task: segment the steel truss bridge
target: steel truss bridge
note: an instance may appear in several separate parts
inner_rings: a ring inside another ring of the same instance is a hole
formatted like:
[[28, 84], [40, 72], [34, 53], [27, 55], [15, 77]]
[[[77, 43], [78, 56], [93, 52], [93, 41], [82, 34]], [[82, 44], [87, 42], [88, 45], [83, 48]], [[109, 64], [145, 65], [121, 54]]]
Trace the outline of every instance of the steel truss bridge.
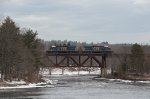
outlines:
[[75, 47], [61, 46], [54, 46], [49, 49], [51, 50], [46, 51], [46, 54], [50, 62], [51, 63], [49, 67], [55, 68], [66, 67], [96, 67], [101, 68], [101, 70], [105, 68], [106, 68], [106, 59], [111, 53], [112, 52], [110, 48], [102, 46], [96, 46], [84, 47], [84, 50], [79, 51], [75, 50]]

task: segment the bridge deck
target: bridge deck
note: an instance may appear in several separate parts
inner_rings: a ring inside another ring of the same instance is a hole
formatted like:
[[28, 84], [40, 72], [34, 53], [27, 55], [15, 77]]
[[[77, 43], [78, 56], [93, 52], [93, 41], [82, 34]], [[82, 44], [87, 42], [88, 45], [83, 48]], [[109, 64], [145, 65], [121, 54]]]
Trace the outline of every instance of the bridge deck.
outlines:
[[62, 55], [70, 55], [77, 56], [78, 55], [83, 56], [90, 55], [101, 56], [111, 54], [111, 51], [47, 51], [47, 55], [49, 56]]

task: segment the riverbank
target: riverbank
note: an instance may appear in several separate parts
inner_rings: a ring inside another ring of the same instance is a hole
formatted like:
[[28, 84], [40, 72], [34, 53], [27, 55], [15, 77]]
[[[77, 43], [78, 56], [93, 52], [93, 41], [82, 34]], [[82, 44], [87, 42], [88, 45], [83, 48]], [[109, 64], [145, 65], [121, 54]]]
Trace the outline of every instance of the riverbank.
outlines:
[[54, 86], [57, 82], [57, 80], [44, 79], [44, 82], [34, 83], [28, 83], [24, 81], [10, 81], [12, 82], [4, 81], [0, 81], [0, 89], [13, 89], [28, 88], [34, 88], [49, 87], [54, 87]]
[[144, 74], [140, 75], [132, 74], [126, 74], [119, 76], [120, 75], [115, 76], [110, 74], [108, 75], [106, 75], [105, 78], [112, 79], [121, 79], [126, 80], [139, 81], [150, 81], [150, 74]]
[[92, 80], [95, 80], [99, 82], [103, 82], [112, 83], [121, 84], [134, 85], [150, 85], [150, 81], [148, 77], [142, 78], [144, 77], [136, 77], [138, 78], [134, 77], [133, 78], [130, 76], [132, 78], [126, 78], [128, 77], [124, 78], [115, 78], [108, 76], [110, 77], [105, 77], [95, 76], [97, 77], [93, 77]]
[[78, 77], [83, 75], [86, 76], [92, 75], [95, 76], [93, 79], [100, 80], [113, 81], [129, 83], [131, 82], [134, 83], [132, 82], [136, 82], [140, 83], [138, 82], [145, 83], [150, 83], [150, 75], [138, 76], [129, 75], [125, 77], [121, 78], [122, 77], [111, 77], [109, 76], [105, 78], [100, 78], [102, 77], [98, 76], [100, 71], [98, 70], [99, 71], [94, 71], [89, 74], [89, 72], [87, 71], [76, 71], [72, 72], [67, 70], [63, 73], [65, 74], [63, 75], [60, 73], [63, 71], [57, 70], [52, 73], [55, 75], [49, 75], [49, 72], [47, 71], [42, 72], [41, 74], [43, 81], [38, 83], [28, 83], [24, 81], [14, 81], [10, 82], [6, 81], [0, 81], [0, 89], [6, 89], [21, 88], [29, 88], [44, 87], [54, 87], [55, 84], [57, 84], [58, 80], [53, 80], [49, 77], [54, 76], [65, 76], [69, 77], [73, 76]]
[[139, 76], [128, 75], [128, 76], [124, 78], [126, 79], [136, 81], [150, 81], [150, 75], [143, 75]]

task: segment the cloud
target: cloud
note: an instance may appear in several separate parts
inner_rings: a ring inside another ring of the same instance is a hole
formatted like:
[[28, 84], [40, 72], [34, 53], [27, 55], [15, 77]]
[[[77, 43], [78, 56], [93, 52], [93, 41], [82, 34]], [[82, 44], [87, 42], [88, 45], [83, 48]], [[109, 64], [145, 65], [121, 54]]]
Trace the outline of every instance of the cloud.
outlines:
[[26, 0], [0, 0], [0, 5], [7, 5], [11, 4], [11, 6], [13, 5], [17, 6], [15, 5], [20, 5], [21, 6], [25, 4], [26, 2]]
[[139, 14], [146, 15], [144, 14], [150, 13], [150, 9], [149, 11], [150, 7], [150, 0], [133, 0], [133, 5], [135, 9], [135, 12]]
[[141, 12], [144, 11], [142, 12], [149, 11], [150, 5], [150, 0], [134, 0], [134, 3], [133, 3], [136, 9], [137, 8], [139, 10], [141, 10]]
[[10, 1], [11, 0], [0, 0], [0, 4]]
[[21, 16], [14, 18], [19, 21], [30, 22], [36, 22], [43, 21], [47, 21], [49, 18], [45, 16], [43, 16], [37, 15], [39, 16], [33, 15], [30, 15], [26, 16]]
[[142, 6], [146, 6], [150, 5], [150, 0], [135, 0], [134, 3], [136, 5]]
[[149, 16], [150, 18], [149, 1], [147, 0], [9, 0], [9, 3], [8, 1], [2, 4], [1, 7], [0, 12], [5, 16], [9, 16], [17, 22], [22, 27], [29, 27], [33, 29], [38, 31], [40, 37], [47, 40], [50, 39], [70, 39], [75, 40], [94, 41], [98, 41], [103, 40], [112, 41], [121, 41], [118, 36], [124, 36], [123, 40], [129, 41], [128, 37], [129, 38], [132, 34], [133, 39], [129, 39], [133, 41], [137, 41], [136, 36], [134, 39], [133, 35], [136, 35], [146, 39], [146, 41], [149, 37], [145, 38], [145, 36], [140, 36], [139, 34], [143, 35], [143, 33], [148, 33], [150, 32], [149, 28], [150, 28], [149, 22], [150, 24]]

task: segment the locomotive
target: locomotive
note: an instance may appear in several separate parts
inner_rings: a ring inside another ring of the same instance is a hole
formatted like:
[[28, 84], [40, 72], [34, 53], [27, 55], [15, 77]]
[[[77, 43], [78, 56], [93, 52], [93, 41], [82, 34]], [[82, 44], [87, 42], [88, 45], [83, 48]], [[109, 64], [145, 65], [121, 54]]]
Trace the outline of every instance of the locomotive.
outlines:
[[82, 47], [72, 46], [68, 45], [70, 46], [52, 46], [50, 47], [50, 51], [55, 52], [79, 52], [88, 53], [101, 52], [111, 52], [111, 49], [107, 46], [84, 46]]

